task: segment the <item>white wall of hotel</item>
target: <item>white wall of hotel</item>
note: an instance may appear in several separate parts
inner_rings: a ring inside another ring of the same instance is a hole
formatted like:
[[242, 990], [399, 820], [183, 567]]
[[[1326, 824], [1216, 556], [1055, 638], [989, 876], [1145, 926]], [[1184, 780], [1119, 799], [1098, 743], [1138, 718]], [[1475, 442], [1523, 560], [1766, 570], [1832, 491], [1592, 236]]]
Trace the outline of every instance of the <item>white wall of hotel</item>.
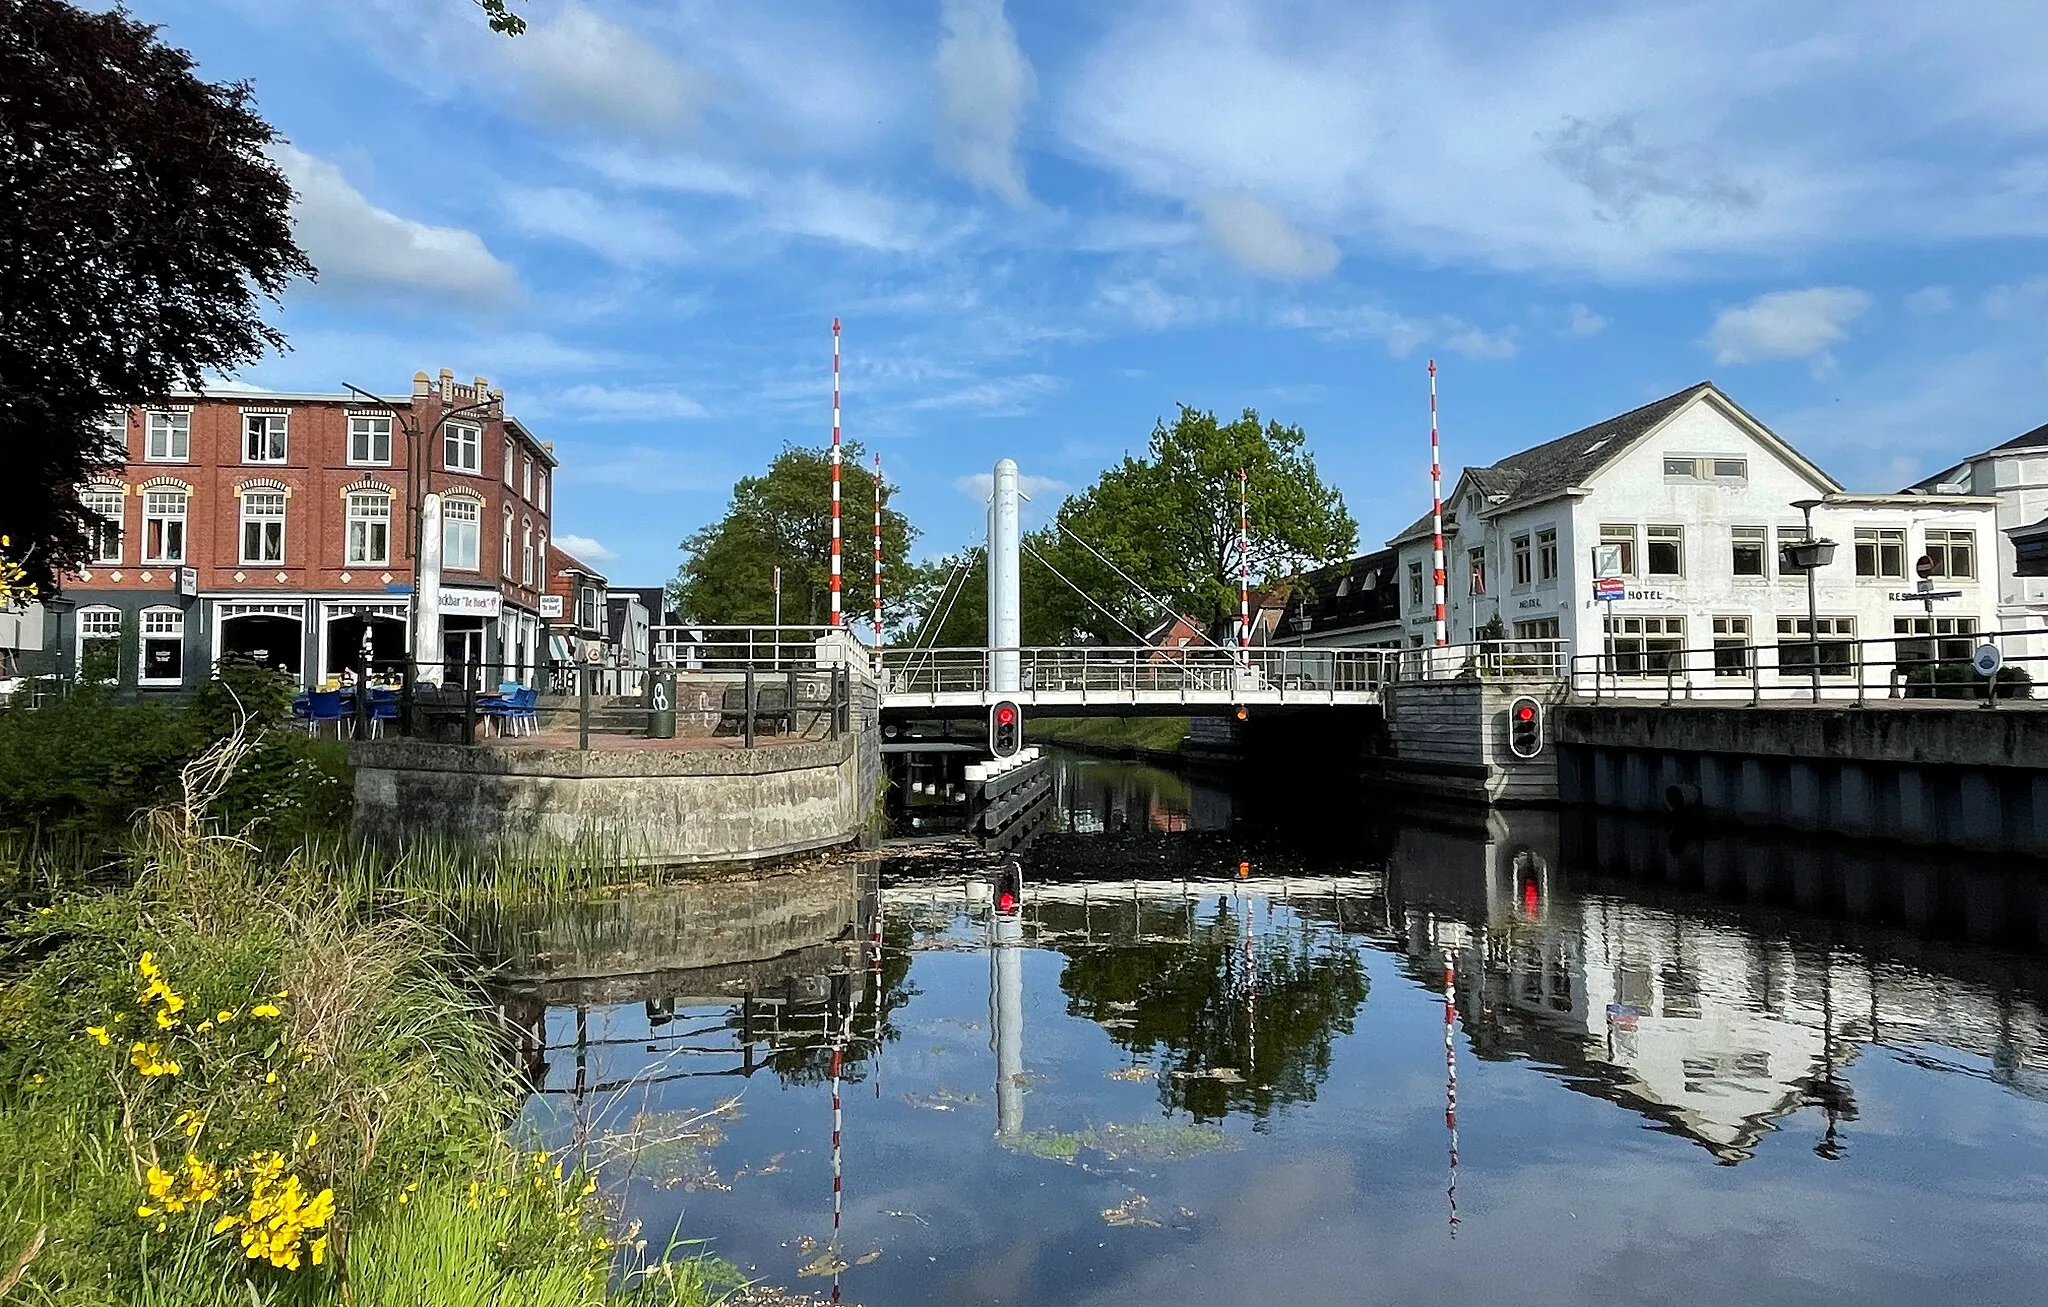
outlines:
[[[1928, 618], [1928, 609], [1912, 596], [1914, 563], [1925, 551], [1928, 531], [1968, 531], [1974, 542], [1973, 576], [1940, 580], [1936, 588], [1963, 592], [1933, 605], [1933, 617], [1954, 623], [1947, 630], [1994, 630], [1998, 623], [1998, 586], [1989, 573], [1998, 540], [1998, 508], [1992, 499], [1935, 495], [1851, 496], [1772, 434], [1720, 403], [1708, 392], [1681, 408], [1581, 486], [1569, 487], [1551, 499], [1496, 513], [1471, 480], [1462, 476], [1447, 507], [1457, 525], [1446, 545], [1450, 640], [1462, 643], [1497, 615], [1510, 637], [1556, 634], [1573, 654], [1597, 654], [1606, 646], [1608, 609], [1618, 629], [1636, 629], [1631, 619], [1653, 619], [1660, 634], [1676, 633], [1685, 648], [1710, 649], [1719, 619], [1725, 634], [1739, 618], [1752, 644], [1773, 645], [1780, 639], [1780, 619], [1789, 619], [1794, 639], [1806, 638], [1807, 601], [1804, 575], [1779, 573], [1777, 545], [1804, 535], [1798, 499], [1826, 498], [1814, 515], [1815, 533], [1839, 544], [1833, 563], [1817, 573], [1817, 611], [1836, 634], [1888, 640], [1899, 621]], [[1412, 645], [1428, 641], [1433, 601], [1429, 584], [1431, 542], [1426, 534], [1399, 539], [1403, 624]], [[1604, 604], [1593, 599], [1593, 553], [1606, 527], [1634, 528], [1634, 567], [1625, 599]], [[1902, 576], [1858, 577], [1855, 544], [1858, 531], [1903, 531]], [[1546, 530], [1557, 532], [1557, 575], [1545, 578], [1532, 555], [1530, 582], [1516, 584], [1514, 543], [1527, 536], [1532, 553]], [[1651, 527], [1677, 528], [1680, 559], [1676, 574], [1651, 575], [1646, 546]], [[1743, 476], [1724, 478], [1668, 475], [1666, 459], [1713, 460], [1743, 460]], [[1764, 541], [1763, 576], [1737, 574], [1733, 550], [1738, 527]], [[1682, 676], [1701, 683], [1714, 677], [1711, 653], [1688, 656]], [[1485, 594], [1470, 593], [1473, 550], [1484, 551]], [[1423, 579], [1419, 597], [1413, 583], [1418, 565]], [[1803, 669], [1784, 680], [1805, 684]]]
[[[1973, 456], [1962, 463], [1922, 483], [1923, 487], [1996, 498], [1998, 531], [1995, 536], [1998, 585], [1998, 617], [2003, 630], [2048, 628], [2048, 577], [2017, 577], [2014, 548], [2006, 530], [2035, 524], [2048, 516], [2048, 442], [1996, 447]], [[2031, 654], [2048, 652], [2048, 641], [2037, 637], [2029, 640]]]

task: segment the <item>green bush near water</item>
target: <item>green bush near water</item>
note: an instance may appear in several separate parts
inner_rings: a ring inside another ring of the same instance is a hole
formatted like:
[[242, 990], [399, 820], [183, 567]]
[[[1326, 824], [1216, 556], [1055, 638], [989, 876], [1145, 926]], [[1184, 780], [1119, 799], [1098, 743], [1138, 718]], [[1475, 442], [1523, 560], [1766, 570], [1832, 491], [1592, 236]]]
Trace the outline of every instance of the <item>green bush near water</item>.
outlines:
[[1136, 717], [1132, 718], [1061, 718], [1027, 719], [1027, 736], [1035, 743], [1065, 744], [1085, 749], [1156, 754], [1174, 754], [1181, 751], [1191, 729], [1188, 719], [1181, 717]]
[[610, 1228], [599, 1179], [544, 1153], [521, 1153], [505, 1133], [520, 1094], [483, 1007], [435, 928], [373, 900], [351, 868], [320, 852], [273, 853], [232, 835], [219, 816], [263, 743], [244, 734], [187, 762], [174, 799], [137, 822], [117, 876], [34, 903], [18, 897], [0, 918], [0, 1300], [53, 1304], [411, 1307], [422, 1303], [536, 1307], [710, 1303], [723, 1277], [714, 1263], [661, 1256], [645, 1267], [629, 1233]]

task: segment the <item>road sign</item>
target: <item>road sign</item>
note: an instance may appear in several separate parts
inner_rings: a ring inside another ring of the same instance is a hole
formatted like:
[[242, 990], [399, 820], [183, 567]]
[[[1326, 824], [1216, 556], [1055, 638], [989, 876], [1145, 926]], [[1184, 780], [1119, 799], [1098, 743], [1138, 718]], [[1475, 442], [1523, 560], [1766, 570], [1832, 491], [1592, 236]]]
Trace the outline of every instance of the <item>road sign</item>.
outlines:
[[1915, 562], [1916, 575], [1924, 581], [1933, 577], [1937, 563], [1931, 554], [1924, 554]]
[[1594, 583], [1594, 600], [1610, 602], [1626, 598], [1626, 584], [1624, 579], [1618, 576], [1597, 578]]
[[1978, 646], [1972, 657], [1972, 666], [1979, 675], [1992, 678], [2002, 667], [2003, 661], [2002, 653], [1995, 644], [1988, 643]]
[[1601, 544], [1593, 548], [1593, 567], [1595, 577], [1601, 579], [1619, 578], [1623, 576], [1622, 547], [1618, 544]]

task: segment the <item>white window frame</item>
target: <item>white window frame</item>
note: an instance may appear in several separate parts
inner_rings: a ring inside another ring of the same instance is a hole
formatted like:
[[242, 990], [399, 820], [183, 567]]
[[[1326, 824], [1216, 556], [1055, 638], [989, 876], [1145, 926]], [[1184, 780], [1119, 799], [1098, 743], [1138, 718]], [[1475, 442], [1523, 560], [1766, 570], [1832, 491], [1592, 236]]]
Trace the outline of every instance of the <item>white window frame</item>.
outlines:
[[125, 540], [125, 515], [126, 495], [122, 487], [99, 484], [88, 486], [81, 494], [81, 506], [99, 520], [92, 530], [92, 551], [89, 561], [94, 565], [122, 565]]
[[[348, 439], [347, 462], [354, 466], [390, 466], [394, 419], [388, 414], [350, 413], [347, 417]], [[382, 448], [381, 457], [377, 452], [380, 439]], [[359, 453], [359, 440], [363, 442]]]
[[549, 473], [547, 467], [543, 464], [538, 468], [536, 486], [539, 495], [534, 506], [542, 513], [548, 512], [549, 481]]
[[1538, 586], [1554, 584], [1559, 577], [1558, 530], [1554, 527], [1538, 529], [1535, 534], [1537, 568], [1536, 574]]
[[[1644, 577], [1658, 579], [1681, 579], [1686, 576], [1684, 526], [1676, 524], [1653, 524], [1645, 528], [1643, 556]], [[1664, 571], [1654, 570], [1651, 559], [1653, 549], [1660, 545], [1676, 547], [1677, 563], [1675, 569]]]
[[[1968, 528], [1929, 528], [1924, 531], [1923, 545], [1925, 554], [1936, 562], [1931, 577], [1958, 580], [1975, 580], [1977, 576], [1977, 549], [1976, 530]], [[1959, 543], [1968, 549], [1969, 567], [1955, 571], [1953, 565], [1955, 548]]]
[[1753, 620], [1748, 614], [1719, 614], [1711, 617], [1713, 675], [1723, 677], [1748, 676], [1753, 668]]
[[508, 434], [503, 441], [502, 483], [509, 490], [515, 488], [515, 442]]
[[515, 512], [509, 504], [503, 510], [501, 545], [501, 559], [500, 576], [509, 581], [513, 573], [513, 549]]
[[1488, 575], [1486, 546], [1473, 546], [1467, 550], [1468, 594], [1475, 597], [1484, 597], [1488, 592]]
[[536, 575], [532, 586], [537, 590], [544, 590], [547, 573], [547, 536], [545, 531], [538, 531], [536, 535], [535, 553], [536, 557]]
[[387, 491], [349, 491], [345, 506], [345, 564], [352, 566], [389, 565], [392, 513], [392, 497]]
[[148, 411], [145, 420], [144, 462], [186, 463], [190, 461], [190, 433], [191, 413], [187, 411]]
[[[1906, 575], [1907, 533], [1904, 527], [1860, 527], [1854, 529], [1852, 536], [1855, 574], [1860, 580], [1902, 580]], [[1895, 564], [1892, 570], [1886, 570], [1886, 550], [1895, 549]], [[1865, 572], [1863, 562], [1863, 553], [1866, 547], [1870, 550], [1871, 571]]]
[[1510, 539], [1512, 589], [1525, 590], [1534, 583], [1534, 563], [1533, 534], [1525, 532]]
[[127, 459], [128, 410], [124, 408], [113, 411], [102, 418], [99, 424], [100, 435], [110, 457], [123, 461]]
[[[241, 492], [238, 516], [238, 551], [240, 563], [245, 566], [282, 566], [286, 559], [285, 522], [288, 511], [288, 496], [284, 491], [265, 488], [250, 488]], [[264, 508], [262, 512], [253, 511], [258, 503]]]
[[1603, 523], [1599, 528], [1599, 543], [1603, 545], [1616, 545], [1621, 547], [1621, 575], [1630, 577], [1637, 576], [1637, 542], [1639, 533], [1636, 524]]
[[[74, 613], [75, 629], [74, 670], [82, 681], [85, 668], [88, 642], [103, 642], [111, 644], [115, 652], [113, 676], [108, 678], [106, 683], [118, 680], [122, 642], [121, 635], [123, 621], [121, 609], [103, 605], [82, 607]], [[111, 615], [111, 629], [88, 632], [88, 626], [104, 626]]]
[[[1757, 524], [1737, 524], [1730, 527], [1729, 562], [1731, 576], [1736, 583], [1767, 582], [1771, 575], [1771, 541], [1769, 527]], [[1742, 572], [1736, 565], [1737, 550], [1746, 546], [1752, 546], [1759, 552], [1759, 570], [1752, 572]]]
[[[140, 611], [138, 623], [137, 685], [157, 687], [182, 685], [184, 681], [184, 659], [185, 611], [174, 607], [151, 607]], [[149, 666], [148, 651], [152, 641], [174, 639], [178, 646], [178, 675], [174, 677], [152, 677], [147, 674]]]
[[289, 423], [287, 413], [243, 413], [242, 418], [243, 463], [253, 465], [279, 465], [288, 462], [289, 440]]
[[[443, 569], [475, 572], [480, 570], [479, 539], [482, 504], [477, 500], [466, 498], [450, 498], [443, 501]], [[460, 544], [466, 544], [466, 551], [456, 548]]]
[[534, 499], [534, 461], [530, 455], [522, 455], [522, 489], [524, 498], [531, 504]]
[[534, 585], [534, 529], [530, 519], [525, 519], [522, 526], [521, 584], [529, 588]]
[[470, 475], [480, 475], [481, 459], [482, 427], [470, 424], [450, 422], [444, 425], [442, 438], [445, 470]]
[[[184, 563], [187, 550], [187, 530], [190, 502], [190, 493], [180, 488], [145, 488], [143, 492], [143, 535], [140, 559], [141, 563]], [[168, 505], [171, 499], [176, 499], [176, 511], [169, 511]], [[170, 549], [174, 535], [176, 548]], [[166, 507], [160, 509], [155, 505], [159, 502]], [[152, 532], [152, 525], [159, 528]]]

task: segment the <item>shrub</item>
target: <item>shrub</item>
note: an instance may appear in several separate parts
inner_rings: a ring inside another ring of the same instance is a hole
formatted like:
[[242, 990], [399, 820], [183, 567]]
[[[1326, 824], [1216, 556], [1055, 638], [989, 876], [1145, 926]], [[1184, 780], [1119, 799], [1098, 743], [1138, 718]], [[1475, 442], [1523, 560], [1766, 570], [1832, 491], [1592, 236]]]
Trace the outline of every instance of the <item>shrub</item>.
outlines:
[[[1904, 678], [1905, 698], [1932, 698], [1985, 699], [1986, 680], [1968, 661], [1944, 660], [1936, 662], [1921, 662], [1908, 665]], [[2001, 699], [2030, 698], [2032, 677], [2025, 667], [2005, 666], [1996, 674], [1996, 694]]]

